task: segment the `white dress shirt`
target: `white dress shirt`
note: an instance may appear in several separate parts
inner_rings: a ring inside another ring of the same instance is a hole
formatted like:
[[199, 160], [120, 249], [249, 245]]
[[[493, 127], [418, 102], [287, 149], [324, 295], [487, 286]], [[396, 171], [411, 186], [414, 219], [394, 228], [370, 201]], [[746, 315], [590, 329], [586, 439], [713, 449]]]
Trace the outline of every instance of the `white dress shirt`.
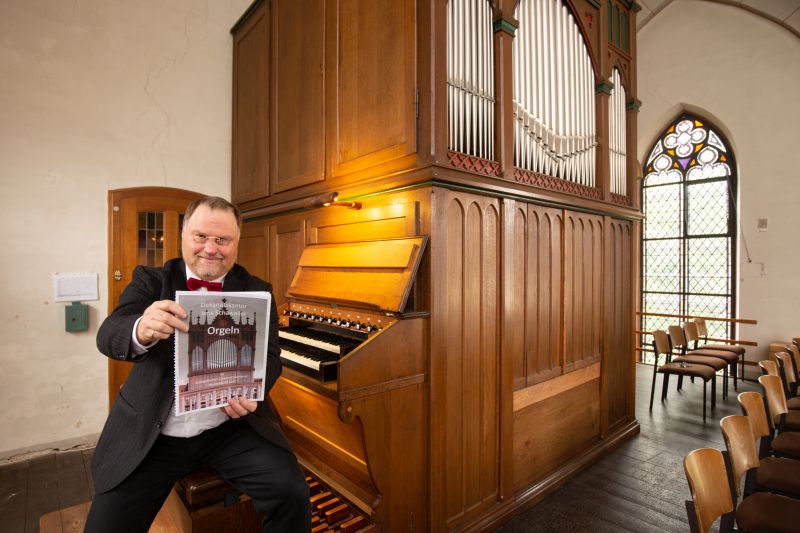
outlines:
[[[161, 433], [169, 436], [186, 438], [196, 436], [204, 431], [219, 426], [230, 418], [220, 409], [209, 409], [197, 412], [188, 413], [180, 416], [175, 416], [174, 405], [162, 427]], [[136, 337], [136, 330], [141, 317], [135, 322], [132, 333], [132, 340], [133, 352], [138, 355], [145, 353], [159, 341], [143, 346]], [[198, 278], [186, 266], [186, 275], [187, 279], [191, 277]], [[225, 275], [212, 281], [223, 283]], [[201, 287], [197, 292], [207, 291], [206, 287]]]

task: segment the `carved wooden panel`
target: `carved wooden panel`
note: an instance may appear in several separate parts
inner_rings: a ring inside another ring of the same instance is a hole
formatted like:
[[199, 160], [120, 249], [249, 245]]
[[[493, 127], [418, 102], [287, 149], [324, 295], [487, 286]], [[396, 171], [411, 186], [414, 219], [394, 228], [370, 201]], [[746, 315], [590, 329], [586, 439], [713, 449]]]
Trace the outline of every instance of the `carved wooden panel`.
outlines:
[[452, 529], [467, 522], [496, 501], [499, 488], [499, 317], [499, 205], [497, 199], [446, 191], [441, 211], [436, 209], [437, 228], [443, 232], [437, 243], [441, 247], [434, 257], [434, 277], [441, 276], [443, 283], [434, 288], [443, 307], [434, 307], [436, 344], [444, 349], [431, 352], [432, 387], [442, 392], [431, 401], [435, 414], [434, 428], [441, 420], [441, 427], [437, 427], [441, 446], [435, 451], [440, 485], [432, 490], [444, 500], [433, 505], [442, 522], [433, 525]]
[[604, 314], [606, 329], [606, 357], [604, 368], [605, 389], [607, 392], [608, 428], [632, 418], [633, 397], [632, 379], [635, 370], [633, 351], [633, 323], [632, 294], [634, 281], [633, 276], [633, 247], [632, 222], [606, 218], [607, 251], [606, 258], [606, 308]]
[[305, 227], [305, 221], [297, 216], [272, 223], [269, 228], [269, 247], [270, 281], [273, 285], [273, 291], [277, 306], [285, 303], [287, 290], [290, 285], [306, 242]]
[[232, 201], [237, 204], [269, 195], [269, 114], [268, 103], [270, 2], [264, 2], [234, 34], [233, 53], [233, 69], [235, 73], [233, 81], [232, 176]]
[[268, 255], [269, 245], [269, 227], [265, 219], [245, 221], [242, 225], [242, 229], [238, 251], [237, 262], [243, 266], [252, 274], [268, 282], [270, 276], [269, 269]]
[[[520, 490], [539, 480], [572, 458], [578, 456], [597, 440], [599, 433], [600, 403], [599, 392], [599, 365], [593, 365], [531, 387], [536, 400], [514, 410], [514, 432], [513, 447], [514, 469], [514, 490]], [[519, 403], [515, 394], [515, 404]], [[535, 389], [542, 389], [541, 394]]]
[[565, 211], [564, 260], [564, 373], [569, 372], [600, 360], [601, 348], [603, 302], [602, 298], [603, 244], [603, 229], [602, 218], [595, 215]]
[[274, 8], [273, 46], [272, 113], [271, 129], [272, 143], [272, 166], [271, 173], [273, 193], [294, 188], [324, 179], [324, 145], [325, 133], [324, 110], [324, 82], [325, 4], [324, 0], [279, 0], [273, 2]]
[[348, 242], [352, 241], [381, 239], [419, 235], [419, 201], [404, 201], [380, 204], [373, 201], [359, 211], [342, 208], [320, 209], [309, 221], [309, 243]]
[[416, 59], [415, 0], [338, 0], [335, 4], [336, 14], [328, 17], [331, 22], [328, 26], [330, 38], [335, 40], [328, 45], [330, 65], [335, 65], [328, 73], [329, 86], [328, 113], [330, 138], [329, 169], [332, 176], [345, 174], [372, 166], [412, 153], [416, 151], [415, 99], [416, 85], [415, 65]]
[[524, 359], [524, 370], [525, 380], [518, 385], [523, 386], [531, 385], [562, 374], [562, 350], [561, 327], [562, 301], [562, 267], [563, 211], [529, 204], [527, 208], [527, 228], [523, 251], [525, 260], [524, 273], [524, 280], [519, 290], [525, 294], [524, 309], [524, 328], [525, 332]]

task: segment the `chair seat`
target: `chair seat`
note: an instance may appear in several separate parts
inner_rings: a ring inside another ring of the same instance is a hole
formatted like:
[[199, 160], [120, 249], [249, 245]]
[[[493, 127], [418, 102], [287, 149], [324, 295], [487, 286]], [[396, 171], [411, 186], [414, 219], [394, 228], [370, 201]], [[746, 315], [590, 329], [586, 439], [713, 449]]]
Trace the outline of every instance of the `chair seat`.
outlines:
[[800, 515], [800, 500], [769, 493], [755, 493], [744, 499], [739, 506], [736, 512], [736, 522], [740, 529], [750, 532], [758, 532], [793, 533], [797, 532]]
[[792, 432], [785, 432], [774, 437], [771, 442], [771, 448], [775, 454], [791, 457], [796, 459], [800, 459], [800, 433]]
[[773, 457], [769, 457], [761, 460], [756, 472], [756, 483], [764, 488], [781, 492], [796, 498], [800, 496], [800, 462], [794, 459]]
[[673, 362], [675, 363], [668, 363], [658, 368], [658, 373], [667, 373], [675, 375], [681, 375], [700, 378], [707, 381], [713, 379], [715, 375], [715, 370], [709, 366], [697, 364]]
[[703, 349], [699, 350], [693, 350], [689, 351], [687, 355], [700, 355], [710, 357], [714, 357], [725, 360], [729, 364], [736, 363], [739, 359], [738, 355], [734, 353], [729, 351], [719, 350], [708, 350]]
[[794, 410], [789, 410], [786, 414], [784, 420], [784, 429], [790, 431], [796, 432], [800, 432], [800, 411]]
[[800, 410], [800, 397], [794, 397], [787, 400], [787, 405], [788, 409], [793, 410]]
[[728, 365], [727, 361], [716, 357], [692, 355], [672, 357], [672, 362], [678, 362], [676, 363], [684, 362], [694, 364], [704, 365], [712, 368], [717, 371], [722, 370]]
[[706, 344], [701, 346], [697, 349], [706, 349], [715, 350], [730, 351], [735, 353], [738, 355], [743, 355], [746, 351], [744, 347], [738, 345], [718, 344]]

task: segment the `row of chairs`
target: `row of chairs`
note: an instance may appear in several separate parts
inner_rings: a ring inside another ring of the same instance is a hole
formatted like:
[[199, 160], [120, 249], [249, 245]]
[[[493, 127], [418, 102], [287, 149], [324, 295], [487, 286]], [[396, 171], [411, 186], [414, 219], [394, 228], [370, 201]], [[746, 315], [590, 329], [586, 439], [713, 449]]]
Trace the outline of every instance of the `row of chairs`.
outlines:
[[[659, 329], [653, 332], [654, 363], [650, 402], [650, 408], [652, 412], [657, 374], [663, 374], [661, 400], [666, 401], [670, 376], [677, 376], [677, 389], [681, 390], [684, 377], [703, 379], [704, 384], [703, 393], [703, 421], [706, 421], [707, 390], [709, 381], [712, 387], [711, 396], [711, 409], [716, 407], [716, 376], [719, 371], [723, 371], [723, 398], [727, 398], [729, 372], [733, 379], [734, 389], [738, 391], [738, 381], [743, 374], [745, 350], [742, 346], [730, 344], [708, 344], [706, 324], [702, 318], [685, 322], [683, 326], [673, 325], [668, 327], [669, 333]], [[659, 360], [662, 355], [666, 361], [659, 367]], [[737, 369], [742, 364], [742, 373]]]
[[783, 379], [777, 375], [766, 373], [759, 378], [764, 394], [756, 392], [742, 392], [738, 397], [744, 416], [727, 416], [720, 423], [726, 446], [725, 452], [710, 448], [702, 448], [689, 453], [684, 460], [684, 468], [693, 500], [685, 503], [692, 533], [706, 533], [718, 518], [722, 517], [719, 530], [724, 533], [733, 531], [734, 522], [742, 532], [787, 532], [800, 530], [800, 419], [789, 409]]

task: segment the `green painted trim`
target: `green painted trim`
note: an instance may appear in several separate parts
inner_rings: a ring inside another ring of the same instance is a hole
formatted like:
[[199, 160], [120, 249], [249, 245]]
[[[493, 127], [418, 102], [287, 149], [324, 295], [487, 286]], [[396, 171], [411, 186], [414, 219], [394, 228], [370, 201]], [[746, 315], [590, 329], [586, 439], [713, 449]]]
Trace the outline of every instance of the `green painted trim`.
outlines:
[[642, 103], [641, 101], [635, 98], [626, 103], [626, 109], [638, 111], [641, 107]]
[[518, 26], [506, 19], [502, 18], [498, 18], [494, 20], [493, 28], [495, 32], [499, 31], [503, 31], [514, 37]]
[[[340, 201], [363, 201], [370, 198], [401, 192], [431, 187], [435, 187], [503, 199], [509, 199], [547, 207], [569, 210], [602, 216], [608, 216], [619, 219], [635, 221], [643, 219], [641, 215], [631, 214], [627, 215], [573, 205], [568, 202], [535, 198], [519, 193], [500, 192], [474, 185], [468, 185], [449, 182], [441, 179], [429, 179], [417, 183], [376, 191], [361, 195], [339, 198]], [[242, 214], [246, 222], [266, 218], [270, 218], [315, 209], [314, 207], [296, 208], [248, 218], [246, 212]]]
[[641, 5], [634, 1], [631, 1], [631, 10], [635, 11], [633, 12], [637, 12], [641, 11], [642, 7]]
[[603, 80], [595, 86], [595, 92], [600, 93], [610, 94], [614, 87], [614, 85], [611, 81], [607, 80]]
[[630, 9], [631, 9], [633, 2], [632, 0], [618, 0], [625, 8]]
[[582, 207], [569, 203], [530, 197], [522, 194], [493, 191], [479, 186], [454, 183], [439, 179], [432, 179], [409, 185], [341, 199], [341, 201], [353, 201], [362, 200], [366, 198], [422, 188], [435, 187], [456, 191], [465, 192], [503, 199], [509, 199], [549, 207], [569, 210], [602, 216], [609, 216], [615, 218], [634, 221], [643, 219], [641, 215], [623, 215], [597, 209]]
[[598, 9], [600, 9], [601, 4], [601, 0], [588, 0], [589, 3], [594, 7]]

